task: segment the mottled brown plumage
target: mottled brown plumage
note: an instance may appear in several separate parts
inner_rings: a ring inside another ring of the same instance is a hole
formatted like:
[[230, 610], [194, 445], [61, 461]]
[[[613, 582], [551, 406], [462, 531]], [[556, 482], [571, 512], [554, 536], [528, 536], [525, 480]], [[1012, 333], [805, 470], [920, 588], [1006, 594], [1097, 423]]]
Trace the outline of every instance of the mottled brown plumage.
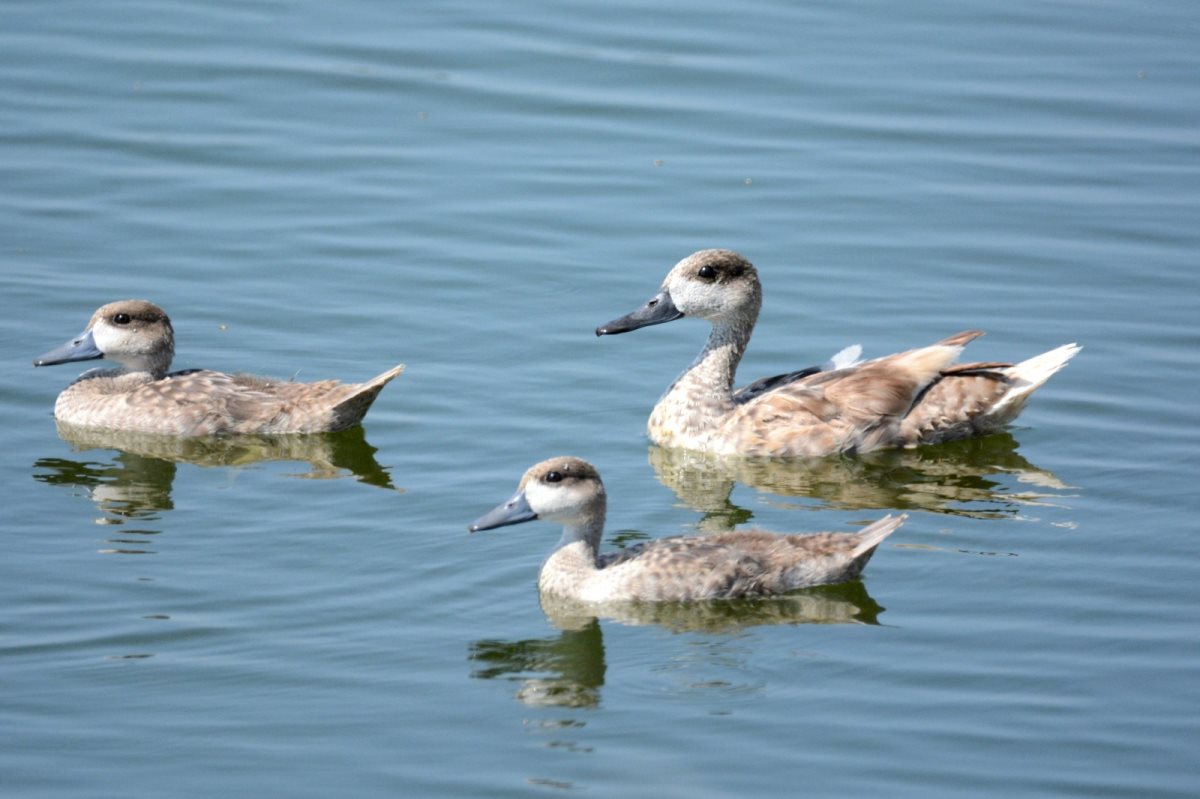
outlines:
[[59, 394], [54, 413], [58, 420], [81, 427], [182, 436], [334, 432], [359, 423], [383, 387], [405, 369], [401, 364], [363, 384], [343, 384], [335, 380], [303, 383], [207, 370], [190, 370], [168, 373], [174, 353], [174, 333], [169, 319], [163, 310], [144, 300], [123, 300], [106, 305], [97, 310], [80, 336], [34, 361], [35, 366], [101, 358], [117, 361], [119, 368], [89, 370]]
[[761, 288], [755, 268], [745, 258], [729, 250], [703, 250], [679, 262], [667, 276], [658, 294], [644, 307], [597, 329], [597, 335], [620, 333], [686, 316], [698, 316], [713, 324], [709, 339], [697, 359], [674, 381], [652, 411], [647, 428], [651, 440], [660, 445], [705, 451], [723, 455], [770, 456], [819, 456], [839, 452], [863, 452], [890, 447], [907, 447], [986, 434], [1003, 428], [1020, 412], [1031, 393], [1068, 362], [1080, 348], [1071, 343], [1018, 364], [988, 363], [952, 365], [964, 346], [983, 332], [966, 330], [928, 346], [851, 365], [837, 364], [757, 381], [747, 390], [733, 391], [735, 372], [747, 346], [761, 307]]
[[565, 525], [560, 542], [541, 568], [538, 588], [545, 593], [586, 601], [601, 602], [620, 600], [657, 601], [685, 601], [731, 597], [772, 596], [815, 585], [839, 583], [857, 579], [879, 544], [902, 524], [906, 516], [888, 516], [855, 533], [819, 533], [804, 535], [780, 535], [756, 530], [728, 532], [712, 536], [676, 537], [648, 541], [626, 549], [600, 555], [598, 551], [606, 514], [605, 489], [594, 467], [579, 458], [557, 456], [531, 467], [524, 475], [515, 496], [469, 526], [472, 532], [540, 518]]

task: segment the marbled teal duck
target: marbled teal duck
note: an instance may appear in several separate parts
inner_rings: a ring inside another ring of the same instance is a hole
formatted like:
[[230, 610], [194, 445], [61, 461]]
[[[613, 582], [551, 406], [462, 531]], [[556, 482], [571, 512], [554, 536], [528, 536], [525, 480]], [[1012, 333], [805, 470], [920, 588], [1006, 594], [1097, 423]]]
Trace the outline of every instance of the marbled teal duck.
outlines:
[[200, 369], [168, 372], [174, 353], [174, 331], [165, 311], [145, 300], [121, 300], [98, 308], [81, 335], [34, 360], [35, 367], [104, 358], [120, 364], [117, 368], [88, 370], [58, 395], [55, 407], [56, 419], [79, 427], [181, 436], [210, 436], [226, 434], [272, 434], [326, 432], [348, 428], [360, 422], [384, 386], [404, 370], [401, 364], [362, 384], [342, 384], [335, 380], [301, 383]]
[[757, 272], [750, 262], [733, 251], [714, 249], [699, 251], [679, 262], [667, 275], [658, 293], [643, 307], [596, 329], [597, 335], [618, 334], [688, 316], [705, 319], [713, 326], [704, 349], [658, 401], [647, 424], [650, 439], [661, 446], [705, 451], [720, 455], [765, 456], [812, 456], [914, 446], [985, 435], [999, 431], [1017, 417], [1034, 390], [1062, 368], [1081, 348], [1070, 343], [1016, 364], [997, 362], [952, 364], [966, 344], [984, 333], [975, 330], [965, 331], [923, 348], [830, 369], [817, 367], [759, 380], [734, 392], [734, 375], [758, 318], [762, 294]]
[[803, 535], [781, 535], [755, 530], [726, 532], [714, 535], [674, 537], [647, 541], [625, 549], [603, 554], [598, 553], [606, 516], [606, 493], [598, 472], [590, 463], [574, 457], [555, 457], [527, 469], [514, 496], [468, 526], [471, 533], [541, 518], [564, 526], [560, 540], [539, 571], [539, 591], [556, 596], [588, 602], [643, 601], [681, 601], [777, 595], [805, 587], [856, 580], [880, 543], [903, 523], [905, 516], [886, 516], [856, 533], [818, 533]]

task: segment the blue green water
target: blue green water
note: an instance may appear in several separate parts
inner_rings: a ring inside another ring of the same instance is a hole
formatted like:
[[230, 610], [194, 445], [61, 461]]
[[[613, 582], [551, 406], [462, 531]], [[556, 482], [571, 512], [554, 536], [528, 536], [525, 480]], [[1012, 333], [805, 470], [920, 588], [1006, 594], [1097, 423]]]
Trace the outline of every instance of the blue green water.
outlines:
[[[0, 599], [0, 789], [9, 797], [654, 795], [1193, 796], [1199, 791], [1200, 659], [1196, 396], [1200, 396], [1200, 11], [1191, 3], [605, 3], [8, 3], [0, 31], [0, 413], [5, 513]], [[690, 320], [599, 341], [591, 330], [647, 300], [676, 259], [713, 245], [741, 250], [759, 266], [767, 298], [741, 381], [815, 364], [851, 342], [878, 356], [979, 326], [970, 357], [1013, 361], [1074, 340], [1085, 350], [1038, 394], [1011, 433], [972, 443], [787, 466], [706, 463], [649, 447], [642, 431], [652, 403], [700, 347], [704, 325]], [[846, 530], [901, 507], [911, 519], [874, 557], [863, 583], [715, 613], [590, 620], [539, 607], [534, 576], [557, 531], [533, 524], [470, 536], [465, 524], [509, 495], [526, 465], [565, 452], [596, 462], [610, 491], [609, 542], [751, 525], [779, 531]], [[148, 297], [173, 315], [180, 365], [310, 378], [364, 379], [399, 361], [409, 370], [381, 395], [363, 430], [291, 444], [122, 452], [120, 442], [61, 440], [50, 409], [74, 368], [32, 369], [30, 359], [80, 331], [95, 306], [122, 297]]]

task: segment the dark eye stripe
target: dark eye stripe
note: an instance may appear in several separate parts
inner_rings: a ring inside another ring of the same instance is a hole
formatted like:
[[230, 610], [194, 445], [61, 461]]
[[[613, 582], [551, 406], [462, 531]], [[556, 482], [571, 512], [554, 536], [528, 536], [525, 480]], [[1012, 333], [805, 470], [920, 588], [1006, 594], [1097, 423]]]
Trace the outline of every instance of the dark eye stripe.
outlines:
[[124, 325], [128, 324], [131, 320], [130, 315], [125, 313], [118, 313], [114, 315], [113, 320], [114, 323], [120, 325]]
[[563, 477], [562, 473], [555, 471], [551, 471], [546, 474], [544, 478], [545, 482], [552, 483], [556, 483], [562, 481]]

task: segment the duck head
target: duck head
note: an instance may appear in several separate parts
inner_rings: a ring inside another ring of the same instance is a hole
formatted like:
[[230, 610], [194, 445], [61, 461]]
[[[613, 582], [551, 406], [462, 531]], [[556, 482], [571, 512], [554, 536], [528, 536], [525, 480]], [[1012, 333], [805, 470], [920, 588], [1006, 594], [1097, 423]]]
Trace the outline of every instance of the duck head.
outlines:
[[761, 303], [761, 288], [755, 268], [746, 258], [731, 250], [709, 249], [696, 252], [676, 264], [665, 278], [659, 292], [641, 307], [596, 329], [596, 336], [617, 334], [690, 316], [708, 320], [715, 326], [734, 324], [754, 326]]
[[104, 305], [94, 313], [86, 328], [80, 335], [34, 360], [33, 366], [46, 366], [101, 358], [115, 361], [127, 370], [146, 371], [161, 375], [169, 368], [173, 355], [173, 329], [166, 313], [156, 305], [143, 300], [123, 300]]
[[572, 527], [582, 526], [604, 516], [606, 498], [603, 484], [596, 469], [589, 463], [579, 458], [564, 456], [545, 460], [528, 469], [521, 479], [516, 494], [468, 526], [471, 533], [541, 519]]

